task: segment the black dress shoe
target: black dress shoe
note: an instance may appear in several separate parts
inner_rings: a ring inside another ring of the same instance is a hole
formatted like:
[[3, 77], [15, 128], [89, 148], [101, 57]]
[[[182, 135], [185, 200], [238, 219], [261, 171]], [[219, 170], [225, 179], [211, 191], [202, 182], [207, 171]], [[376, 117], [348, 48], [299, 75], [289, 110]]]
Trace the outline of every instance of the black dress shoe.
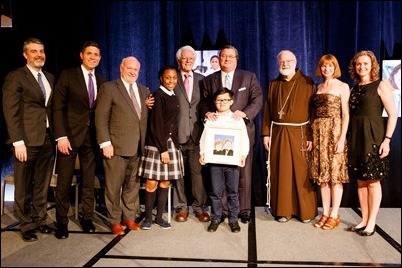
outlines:
[[370, 236], [374, 235], [375, 231], [375, 229], [371, 232], [363, 230], [358, 231], [358, 234], [361, 236]]
[[29, 231], [22, 232], [22, 239], [26, 242], [33, 242], [38, 240], [38, 238], [36, 234], [35, 235], [35, 230], [27, 230]]
[[65, 239], [69, 237], [69, 233], [68, 231], [67, 224], [58, 224], [57, 227], [56, 234], [55, 232], [55, 237], [58, 239]]
[[364, 230], [366, 226], [360, 227], [361, 228], [357, 228], [354, 226], [350, 227], [346, 230], [349, 232], [358, 232]]
[[241, 229], [237, 221], [235, 222], [229, 223], [229, 224], [231, 231], [231, 232], [235, 233], [240, 232]]
[[53, 228], [47, 225], [42, 225], [38, 227], [39, 232], [43, 234], [50, 234], [55, 231]]
[[250, 220], [250, 212], [246, 211], [245, 212], [241, 212], [239, 216], [240, 219], [242, 223], [245, 223], [250, 222], [251, 218]]
[[220, 223], [220, 222], [216, 220], [212, 220], [208, 228], [208, 232], [215, 232], [217, 229]]
[[95, 231], [95, 227], [91, 219], [83, 219], [85, 220], [81, 220], [81, 225], [84, 233], [96, 232]]
[[222, 213], [220, 221], [220, 223], [223, 223], [224, 222], [227, 217], [228, 219], [228, 215], [224, 213]]

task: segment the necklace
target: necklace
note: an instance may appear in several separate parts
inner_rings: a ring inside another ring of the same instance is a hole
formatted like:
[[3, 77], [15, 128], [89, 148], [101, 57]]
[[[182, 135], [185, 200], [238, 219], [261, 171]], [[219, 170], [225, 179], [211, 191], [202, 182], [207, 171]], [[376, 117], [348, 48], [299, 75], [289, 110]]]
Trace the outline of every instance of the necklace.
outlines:
[[297, 81], [293, 81], [293, 83], [288, 95], [286, 99], [284, 104], [282, 104], [282, 96], [281, 91], [282, 91], [281, 89], [282, 83], [280, 83], [279, 94], [280, 105], [281, 107], [278, 113], [279, 117], [279, 119], [282, 119], [282, 116], [285, 114], [283, 110], [288, 101], [291, 94], [294, 88], [295, 82]]

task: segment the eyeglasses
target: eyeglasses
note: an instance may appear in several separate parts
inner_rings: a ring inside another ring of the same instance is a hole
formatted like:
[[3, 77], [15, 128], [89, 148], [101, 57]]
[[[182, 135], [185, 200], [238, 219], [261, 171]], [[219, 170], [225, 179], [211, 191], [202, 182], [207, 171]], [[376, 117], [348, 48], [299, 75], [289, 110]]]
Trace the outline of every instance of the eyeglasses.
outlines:
[[233, 55], [220, 55], [220, 58], [227, 59], [228, 58], [229, 59], [233, 59], [237, 57]]
[[281, 61], [278, 63], [281, 65], [287, 64], [286, 65], [290, 63], [296, 61], [292, 59], [293, 60], [289, 60]]
[[222, 103], [226, 104], [230, 102], [232, 100], [230, 99], [219, 99], [214, 101], [217, 103]]

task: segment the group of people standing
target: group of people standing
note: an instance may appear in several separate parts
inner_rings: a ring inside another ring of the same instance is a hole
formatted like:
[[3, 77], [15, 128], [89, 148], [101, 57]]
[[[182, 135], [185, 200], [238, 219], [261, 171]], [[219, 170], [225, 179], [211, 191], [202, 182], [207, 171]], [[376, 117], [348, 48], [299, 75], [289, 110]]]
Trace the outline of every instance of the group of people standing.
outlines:
[[[349, 178], [356, 179], [362, 214], [361, 222], [348, 229], [365, 236], [374, 234], [376, 217], [381, 201], [381, 182], [389, 173], [389, 160], [390, 140], [396, 125], [397, 115], [391, 87], [388, 82], [379, 80], [379, 65], [372, 51], [362, 51], [356, 54], [350, 63], [349, 72], [357, 84], [351, 89], [338, 79], [341, 74], [337, 60], [333, 55], [324, 55], [319, 61], [316, 74], [325, 80], [317, 87], [312, 79], [298, 70], [296, 56], [289, 50], [281, 51], [277, 56], [280, 75], [268, 84], [265, 102], [256, 74], [237, 68], [239, 54], [236, 48], [230, 45], [223, 47], [218, 56], [220, 70], [205, 77], [193, 71], [197, 52], [190, 46], [182, 46], [176, 53], [177, 67], [168, 64], [159, 70], [160, 87], [152, 93], [146, 86], [137, 83], [141, 65], [137, 58], [130, 56], [122, 59], [120, 66], [120, 77], [111, 81], [94, 71], [102, 58], [99, 45], [92, 41], [85, 43], [80, 53], [82, 64], [78, 67], [62, 71], [57, 79], [51, 74], [42, 70], [46, 59], [43, 41], [32, 37], [24, 42], [23, 54], [27, 61], [26, 66], [10, 72], [6, 77], [3, 86], [3, 107], [9, 137], [14, 149], [15, 211], [20, 224], [23, 241], [38, 241], [35, 232], [52, 233], [59, 239], [68, 238], [69, 192], [77, 156], [81, 166], [82, 206], [81, 226], [84, 232], [94, 232], [93, 216], [94, 208], [94, 179], [101, 152], [105, 177], [105, 204], [112, 234], [124, 235], [124, 225], [131, 230], [149, 230], [154, 223], [164, 229], [171, 229], [171, 224], [163, 219], [170, 183], [174, 182], [174, 206], [177, 222], [185, 222], [189, 216], [189, 203], [198, 221], [211, 222], [207, 231], [214, 232], [227, 217], [232, 232], [240, 232], [239, 219], [243, 224], [251, 221], [253, 149], [257, 135], [254, 120], [263, 107], [263, 118], [261, 133], [269, 164], [267, 203], [278, 222], [286, 222], [294, 216], [303, 222], [309, 222], [317, 216], [317, 195], [313, 185], [320, 185], [324, 213], [314, 226], [332, 230], [340, 223], [339, 209], [343, 191], [343, 183], [349, 182]], [[204, 162], [204, 150], [205, 126], [220, 126], [234, 123], [245, 132], [241, 160], [238, 165], [226, 165]], [[56, 230], [46, 224], [47, 192], [55, 164], [58, 177], [56, 192]], [[139, 193], [142, 178], [145, 182], [145, 218], [141, 225], [136, 221], [140, 208]], [[389, 116], [385, 127], [381, 115], [384, 107]], [[152, 219], [155, 202], [157, 210], [156, 219]], [[211, 200], [211, 217], [208, 212], [209, 196]]]
[[[268, 190], [270, 194], [267, 199], [274, 215], [279, 222], [286, 222], [294, 216], [306, 224], [317, 216], [317, 197], [313, 187], [319, 184], [322, 200], [323, 214], [313, 226], [329, 230], [335, 228], [340, 222], [339, 209], [343, 192], [343, 183], [347, 183], [352, 179], [357, 180], [358, 196], [362, 213], [362, 220], [355, 226], [349, 227], [348, 231], [357, 232], [364, 237], [374, 235], [376, 218], [381, 202], [381, 181], [389, 175], [389, 159], [390, 143], [397, 121], [397, 113], [393, 97], [393, 88], [388, 81], [379, 80], [379, 64], [372, 51], [360, 51], [352, 59], [349, 66], [349, 74], [356, 83], [350, 91], [348, 85], [339, 80], [341, 73], [337, 59], [331, 54], [323, 55], [317, 66], [316, 75], [324, 80], [316, 87], [312, 79], [304, 75], [297, 67], [297, 59], [291, 51], [285, 50], [278, 53], [279, 76], [269, 83], [262, 125], [263, 144], [268, 152], [269, 162]], [[388, 115], [388, 119], [385, 124], [381, 114], [384, 108]]]

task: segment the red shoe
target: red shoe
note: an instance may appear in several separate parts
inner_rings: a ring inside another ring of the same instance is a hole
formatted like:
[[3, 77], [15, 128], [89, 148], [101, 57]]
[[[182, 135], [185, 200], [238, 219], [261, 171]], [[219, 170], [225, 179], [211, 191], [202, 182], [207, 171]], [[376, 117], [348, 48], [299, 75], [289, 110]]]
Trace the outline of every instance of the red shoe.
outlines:
[[141, 230], [141, 226], [138, 225], [135, 221], [129, 220], [124, 220], [122, 223], [123, 226], [127, 226], [130, 230], [135, 230], [133, 231]]
[[112, 224], [111, 226], [111, 230], [113, 234], [118, 235], [124, 235], [125, 233], [123, 228], [121, 224]]

